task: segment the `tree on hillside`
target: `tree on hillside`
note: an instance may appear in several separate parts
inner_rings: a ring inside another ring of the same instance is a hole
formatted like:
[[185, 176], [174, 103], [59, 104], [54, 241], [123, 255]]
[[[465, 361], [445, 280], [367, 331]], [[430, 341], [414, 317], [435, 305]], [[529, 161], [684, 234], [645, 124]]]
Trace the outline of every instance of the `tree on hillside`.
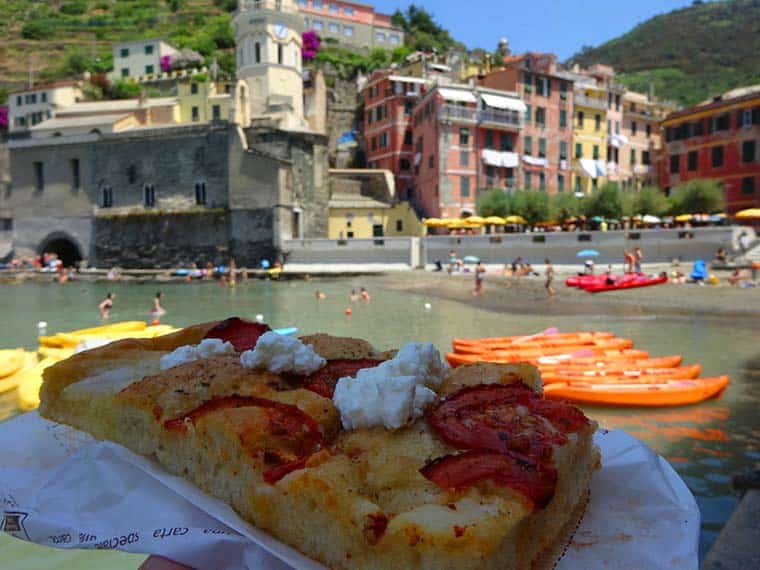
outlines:
[[648, 186], [643, 188], [635, 194], [633, 201], [632, 214], [643, 215], [649, 214], [656, 216], [661, 216], [666, 214], [671, 210], [671, 205], [670, 201], [659, 188], [652, 186]]
[[483, 217], [494, 216], [499, 216], [503, 217], [510, 214], [510, 202], [509, 197], [506, 193], [499, 189], [492, 189], [483, 193], [478, 200], [476, 209], [478, 214]]
[[452, 38], [449, 32], [436, 23], [432, 15], [421, 6], [411, 4], [404, 13], [399, 9], [393, 14], [391, 20], [394, 25], [403, 29], [406, 37], [406, 43], [415, 50], [426, 51], [436, 50], [440, 52], [445, 52], [452, 48], [463, 48], [463, 45]]
[[722, 210], [724, 206], [724, 196], [721, 184], [714, 180], [696, 179], [676, 188], [672, 195], [672, 212], [675, 214], [683, 214], [687, 213], [691, 214], [712, 213], [718, 212]]
[[623, 202], [620, 190], [617, 184], [608, 182], [591, 195], [587, 203], [586, 210], [586, 216], [600, 216], [607, 219], [619, 219], [623, 214]]

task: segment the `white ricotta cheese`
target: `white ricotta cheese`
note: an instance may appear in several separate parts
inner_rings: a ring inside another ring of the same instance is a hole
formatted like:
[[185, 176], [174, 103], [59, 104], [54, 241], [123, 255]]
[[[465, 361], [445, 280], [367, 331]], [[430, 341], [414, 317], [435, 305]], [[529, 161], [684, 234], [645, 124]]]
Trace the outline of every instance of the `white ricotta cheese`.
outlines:
[[180, 346], [172, 352], [161, 357], [160, 362], [161, 371], [189, 362], [210, 357], [219, 354], [230, 354], [235, 352], [232, 343], [223, 341], [216, 338], [203, 339], [198, 345], [188, 345]]
[[317, 354], [310, 345], [303, 344], [298, 338], [282, 335], [271, 331], [262, 335], [258, 340], [254, 349], [243, 352], [240, 358], [241, 365], [245, 367], [265, 369], [275, 373], [290, 372], [306, 375], [310, 374], [320, 369], [326, 364], [326, 360]]
[[346, 377], [339, 379], [334, 392], [333, 402], [340, 411], [344, 429], [357, 429], [383, 426], [388, 429], [397, 429], [423, 415], [426, 407], [435, 401], [437, 394], [432, 388], [438, 388], [449, 372], [449, 368], [433, 345], [429, 343], [408, 343], [402, 347], [393, 359], [383, 362], [377, 367], [359, 370], [355, 377]]

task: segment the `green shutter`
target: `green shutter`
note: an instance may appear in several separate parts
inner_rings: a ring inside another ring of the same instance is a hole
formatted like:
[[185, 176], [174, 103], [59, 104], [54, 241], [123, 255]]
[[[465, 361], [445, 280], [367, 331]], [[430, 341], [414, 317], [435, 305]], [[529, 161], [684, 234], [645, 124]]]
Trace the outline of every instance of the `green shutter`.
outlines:
[[525, 123], [529, 125], [531, 123], [532, 115], [532, 109], [531, 105], [526, 105], [525, 118]]
[[575, 157], [578, 158], [582, 158], [582, 144], [580, 143], [576, 143], [575, 146]]
[[532, 138], [531, 136], [528, 136], [524, 137], [524, 154], [528, 155], [528, 156], [532, 155]]

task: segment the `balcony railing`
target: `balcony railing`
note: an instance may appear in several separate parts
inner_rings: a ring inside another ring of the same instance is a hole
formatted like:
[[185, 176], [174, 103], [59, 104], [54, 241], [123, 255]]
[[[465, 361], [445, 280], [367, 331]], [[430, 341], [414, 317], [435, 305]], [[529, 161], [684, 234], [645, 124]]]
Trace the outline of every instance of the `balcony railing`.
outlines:
[[458, 121], [463, 121], [477, 123], [487, 123], [493, 125], [509, 126], [519, 128], [523, 127], [523, 118], [522, 114], [516, 111], [505, 111], [489, 109], [485, 110], [479, 110], [469, 107], [463, 107], [452, 105], [443, 105], [438, 113], [441, 120]]
[[594, 108], [599, 109], [606, 109], [607, 105], [606, 100], [598, 98], [592, 97], [587, 96], [583, 94], [575, 94], [574, 99], [575, 105], [580, 105]]
[[249, 11], [265, 9], [280, 11], [282, 10], [282, 0], [239, 0], [239, 5], [238, 10], [242, 12], [245, 11]]

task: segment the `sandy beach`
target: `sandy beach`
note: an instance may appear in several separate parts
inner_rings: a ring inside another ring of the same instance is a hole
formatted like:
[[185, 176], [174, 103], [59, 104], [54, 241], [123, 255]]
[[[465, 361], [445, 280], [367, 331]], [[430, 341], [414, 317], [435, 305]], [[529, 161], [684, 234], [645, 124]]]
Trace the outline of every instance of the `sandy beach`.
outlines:
[[[536, 267], [541, 277], [504, 277], [499, 269], [493, 268], [486, 272], [482, 296], [473, 295], [474, 275], [470, 273], [449, 275], [445, 272], [418, 271], [387, 274], [377, 278], [381, 287], [395, 291], [402, 291], [457, 301], [481, 308], [501, 312], [562, 315], [602, 314], [626, 316], [698, 315], [707, 318], [731, 319], [752, 326], [760, 323], [760, 287], [748, 288], [733, 287], [724, 282], [718, 285], [676, 284], [669, 283], [651, 287], [593, 294], [564, 285], [568, 272], [558, 271], [553, 285], [557, 292], [554, 297], [549, 297], [544, 287], [543, 268]], [[655, 268], [644, 267], [647, 273], [656, 273]]]

